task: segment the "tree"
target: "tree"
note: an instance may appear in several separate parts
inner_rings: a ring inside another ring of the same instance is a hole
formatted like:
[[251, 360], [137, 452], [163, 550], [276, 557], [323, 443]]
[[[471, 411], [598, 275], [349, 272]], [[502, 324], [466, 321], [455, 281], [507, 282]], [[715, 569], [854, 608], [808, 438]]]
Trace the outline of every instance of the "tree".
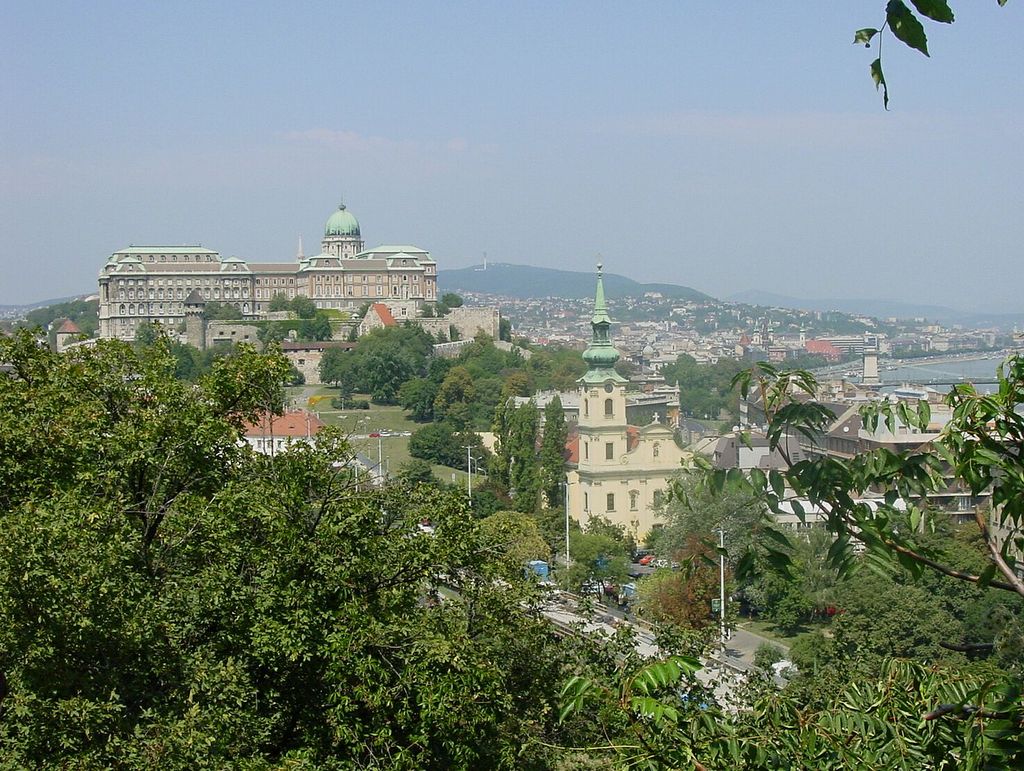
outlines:
[[405, 485], [414, 486], [420, 484], [432, 484], [437, 482], [436, 478], [433, 474], [431, 464], [418, 458], [411, 458], [410, 460], [402, 464], [398, 471], [398, 477]]
[[329, 318], [325, 312], [315, 310], [312, 319], [306, 319], [301, 322], [298, 328], [298, 334], [300, 339], [309, 340], [330, 340], [333, 334]]
[[556, 508], [563, 504], [562, 485], [565, 480], [566, 446], [568, 431], [560, 398], [556, 395], [544, 409], [544, 423], [539, 462], [542, 479], [542, 490], [549, 507]]
[[535, 520], [529, 515], [514, 511], [499, 511], [482, 519], [479, 524], [481, 539], [485, 548], [491, 552], [495, 563], [506, 577], [522, 577], [524, 568], [529, 561], [537, 559], [547, 560], [549, 556], [548, 546], [542, 537]]
[[[557, 724], [555, 686], [569, 667], [569, 651], [523, 607], [536, 597], [526, 582], [495, 582], [491, 552], [466, 508], [463, 494], [428, 485], [357, 491], [348, 469], [352, 449], [332, 428], [321, 433], [316, 447], [303, 445], [271, 458], [252, 453], [238, 441], [242, 421], [279, 406], [285, 359], [242, 348], [193, 384], [174, 379], [175, 361], [161, 341], [142, 351], [111, 341], [61, 356], [40, 348], [26, 334], [0, 341], [0, 360], [11, 363], [11, 373], [0, 380], [0, 674], [0, 748], [8, 767], [154, 768], [246, 767], [539, 768], [555, 766], [560, 754], [551, 745], [598, 738], [581, 727], [569, 734]], [[436, 528], [423, 534], [418, 525], [427, 516]], [[447, 582], [445, 602], [439, 602], [439, 575]]]
[[461, 307], [464, 302], [462, 297], [454, 293], [449, 292], [443, 294], [440, 301], [442, 303], [448, 308], [454, 308]]
[[155, 343], [161, 337], [161, 331], [159, 325], [147, 322], [143, 322], [136, 327], [134, 343], [139, 346], [146, 347]]
[[351, 394], [355, 388], [357, 376], [355, 372], [356, 361], [352, 353], [336, 348], [329, 348], [323, 354], [319, 367], [321, 381], [338, 386], [346, 396]]
[[499, 322], [499, 340], [507, 342], [512, 342], [512, 327], [511, 322], [509, 319], [502, 317]]
[[317, 313], [317, 307], [314, 301], [307, 297], [302, 295], [296, 295], [290, 302], [290, 310], [300, 319], [313, 319]]
[[433, 407], [434, 415], [441, 420], [448, 419], [456, 429], [463, 429], [469, 424], [470, 412], [470, 406], [476, 395], [473, 379], [468, 370], [461, 366], [456, 366], [448, 371], [437, 392]]
[[589, 580], [603, 581], [607, 580], [617, 582], [624, 580], [627, 575], [628, 557], [623, 544], [609, 535], [598, 533], [581, 532], [570, 539], [570, 551], [572, 559], [572, 565], [569, 571], [569, 579], [572, 586], [579, 586]]
[[715, 621], [712, 614], [711, 601], [719, 596], [719, 572], [714, 559], [714, 550], [692, 535], [686, 545], [686, 550], [678, 555], [681, 561], [680, 570], [660, 569], [639, 583], [640, 607], [644, 616], [656, 621], [668, 621], [689, 629], [705, 629], [714, 625]]
[[437, 397], [438, 387], [432, 379], [419, 377], [407, 380], [399, 389], [398, 402], [402, 408], [410, 412], [411, 419], [418, 422], [428, 422], [433, 419], [434, 411], [434, 402]]
[[281, 292], [279, 292], [274, 294], [269, 303], [268, 310], [272, 312], [282, 312], [291, 310], [291, 303], [286, 294]]
[[441, 465], [456, 467], [460, 461], [465, 465], [463, 449], [458, 445], [455, 433], [450, 425], [442, 423], [432, 423], [412, 433], [409, 444], [409, 452], [413, 457]]
[[241, 320], [243, 317], [240, 309], [235, 305], [227, 302], [210, 301], [205, 304], [203, 314], [206, 319], [213, 320], [223, 320], [230, 321]]

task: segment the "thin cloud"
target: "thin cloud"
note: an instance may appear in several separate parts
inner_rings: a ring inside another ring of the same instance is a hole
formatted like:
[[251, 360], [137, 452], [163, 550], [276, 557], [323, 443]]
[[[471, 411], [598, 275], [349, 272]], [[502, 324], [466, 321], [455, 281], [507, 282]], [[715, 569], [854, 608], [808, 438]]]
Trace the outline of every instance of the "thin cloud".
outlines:
[[926, 119], [922, 116], [862, 115], [858, 114], [809, 112], [760, 114], [705, 111], [682, 111], [670, 113], [628, 116], [596, 124], [593, 128], [598, 133], [665, 139], [703, 137], [729, 140], [751, 145], [805, 143], [847, 146], [852, 143], [875, 144], [897, 133], [912, 130], [915, 125], [923, 125]]

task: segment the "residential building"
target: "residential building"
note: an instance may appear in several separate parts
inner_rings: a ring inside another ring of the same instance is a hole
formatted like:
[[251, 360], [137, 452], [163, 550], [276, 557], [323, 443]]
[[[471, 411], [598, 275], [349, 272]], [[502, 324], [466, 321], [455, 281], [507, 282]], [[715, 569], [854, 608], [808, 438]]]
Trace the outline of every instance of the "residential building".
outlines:
[[303, 410], [287, 411], [284, 415], [265, 414], [260, 420], [253, 422], [246, 421], [243, 427], [243, 439], [257, 452], [267, 455], [273, 455], [286, 451], [297, 442], [315, 443], [316, 436], [324, 424], [312, 413]]

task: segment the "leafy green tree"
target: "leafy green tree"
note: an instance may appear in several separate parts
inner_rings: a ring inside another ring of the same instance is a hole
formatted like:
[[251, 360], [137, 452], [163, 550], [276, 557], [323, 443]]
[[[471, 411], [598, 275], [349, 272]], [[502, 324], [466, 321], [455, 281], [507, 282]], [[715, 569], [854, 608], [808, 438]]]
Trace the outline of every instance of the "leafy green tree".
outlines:
[[530, 515], [515, 511], [499, 511], [482, 519], [479, 524], [481, 539], [484, 547], [492, 553], [494, 561], [507, 577], [522, 577], [524, 567], [528, 561], [538, 559], [547, 560], [549, 556], [548, 546], [541, 535], [536, 522]]
[[333, 334], [329, 318], [325, 312], [315, 310], [312, 319], [306, 319], [301, 322], [298, 328], [298, 335], [300, 339], [309, 340], [330, 340]]
[[234, 321], [243, 319], [241, 310], [236, 305], [226, 302], [210, 301], [205, 304], [203, 311], [203, 315], [210, 320], [215, 320]]
[[436, 478], [433, 474], [431, 464], [418, 458], [411, 458], [410, 460], [402, 464], [398, 471], [398, 476], [401, 481], [407, 485], [414, 486], [420, 484], [432, 484], [437, 482]]
[[[558, 725], [554, 699], [569, 653], [542, 622], [521, 608], [532, 599], [526, 582], [496, 582], [492, 551], [466, 509], [464, 496], [432, 486], [357, 489], [347, 469], [352, 450], [334, 429], [324, 429], [315, 447], [303, 444], [272, 458], [253, 453], [237, 441], [243, 421], [280, 407], [286, 360], [245, 348], [216, 360], [210, 373], [189, 384], [173, 378], [175, 360], [162, 340], [143, 350], [111, 341], [61, 356], [39, 348], [29, 334], [0, 340], [0, 358], [12, 366], [0, 383], [0, 655], [0, 744], [5, 767], [156, 768], [248, 767], [543, 768], [558, 764], [560, 739], [579, 740]], [[445, 576], [450, 595], [440, 603], [438, 576]], [[427, 516], [436, 529], [423, 534], [417, 524]]]
[[269, 303], [268, 310], [272, 312], [282, 312], [291, 310], [291, 303], [286, 294], [281, 292], [279, 292], [274, 294]]
[[148, 322], [142, 322], [136, 328], [134, 341], [136, 345], [144, 347], [150, 346], [160, 338], [161, 334], [159, 326]]
[[638, 587], [640, 608], [644, 616], [656, 621], [667, 621], [689, 629], [707, 629], [715, 624], [710, 601], [720, 595], [719, 573], [714, 550], [695, 536], [691, 536], [683, 552], [677, 555], [680, 560], [680, 570], [660, 569], [640, 581]]
[[507, 342], [512, 342], [512, 328], [511, 321], [504, 317], [499, 320], [499, 340]]
[[410, 438], [409, 451], [412, 456], [436, 464], [449, 466], [454, 468], [465, 467], [465, 450], [460, 444], [457, 434], [450, 424], [444, 423], [433, 423], [415, 431]]
[[449, 292], [442, 294], [440, 302], [443, 303], [448, 309], [460, 307], [464, 304], [463, 298], [457, 294]]
[[398, 393], [403, 383], [416, 375], [418, 370], [414, 358], [397, 346], [383, 346], [375, 348], [361, 356], [357, 362], [359, 375], [360, 389], [368, 392], [374, 402], [382, 404], [395, 404], [398, 400]]
[[357, 376], [355, 370], [357, 362], [351, 353], [337, 348], [329, 348], [323, 354], [319, 367], [321, 381], [338, 386], [346, 396], [351, 395], [356, 386]]
[[600, 533], [581, 532], [572, 536], [570, 540], [570, 549], [572, 564], [569, 570], [569, 579], [572, 586], [579, 586], [588, 580], [606, 580], [618, 582], [624, 580], [628, 574], [628, 556], [623, 543], [610, 536]]
[[434, 415], [434, 402], [437, 397], [438, 387], [434, 381], [429, 378], [420, 377], [407, 380], [399, 389], [398, 402], [402, 408], [410, 412], [412, 419], [418, 422], [428, 422], [432, 420]]
[[317, 307], [314, 301], [307, 297], [302, 295], [297, 295], [289, 302], [290, 310], [300, 319], [313, 319], [316, 315], [317, 311]]
[[542, 479], [542, 490], [549, 507], [556, 508], [563, 505], [562, 485], [565, 481], [566, 449], [568, 430], [560, 398], [556, 395], [544, 409], [544, 423], [539, 462]]
[[448, 418], [457, 429], [465, 428], [469, 423], [470, 406], [476, 395], [476, 391], [472, 377], [467, 369], [461, 366], [456, 366], [448, 371], [437, 392], [433, 407], [434, 414], [441, 420]]

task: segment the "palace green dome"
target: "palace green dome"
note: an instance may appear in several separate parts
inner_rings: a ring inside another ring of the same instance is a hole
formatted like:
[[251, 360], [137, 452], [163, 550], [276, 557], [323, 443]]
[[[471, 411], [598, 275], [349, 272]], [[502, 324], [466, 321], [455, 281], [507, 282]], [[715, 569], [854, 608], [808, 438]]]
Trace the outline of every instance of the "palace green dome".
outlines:
[[328, 219], [325, 226], [325, 236], [360, 236], [360, 230], [358, 221], [346, 208], [344, 204], [341, 204], [338, 209]]

